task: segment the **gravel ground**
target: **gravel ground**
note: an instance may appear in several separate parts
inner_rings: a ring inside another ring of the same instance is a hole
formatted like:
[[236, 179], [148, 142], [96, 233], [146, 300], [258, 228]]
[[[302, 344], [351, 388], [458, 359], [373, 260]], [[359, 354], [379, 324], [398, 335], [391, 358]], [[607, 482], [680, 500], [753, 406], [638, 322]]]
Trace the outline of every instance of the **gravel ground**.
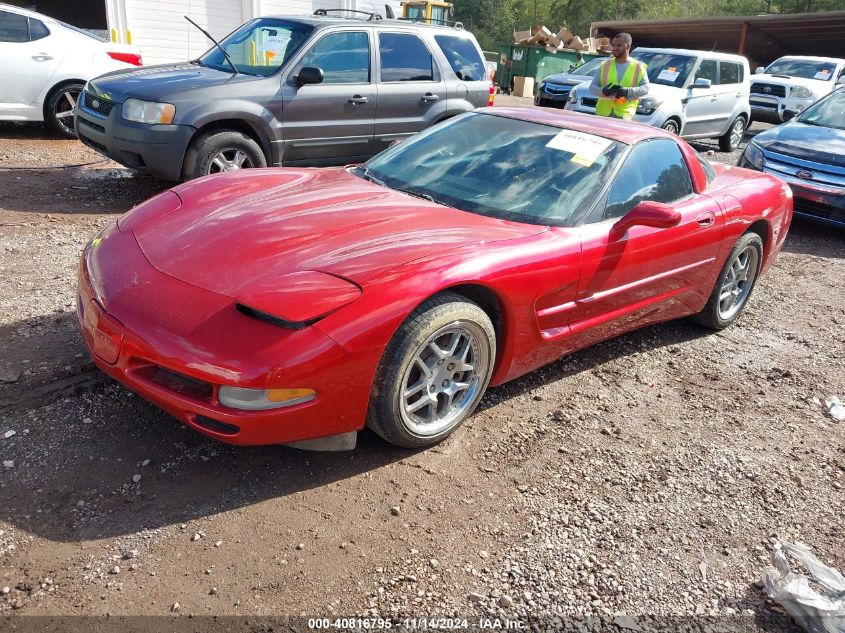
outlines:
[[[76, 267], [82, 246], [101, 226], [166, 186], [102, 160], [79, 143], [50, 139], [36, 126], [0, 126], [0, 459], [0, 504], [0, 613], [39, 615], [274, 615], [429, 617], [513, 617], [542, 629], [629, 630], [646, 629], [794, 631], [790, 619], [760, 591], [759, 581], [775, 539], [803, 540], [827, 564], [845, 570], [842, 517], [845, 506], [845, 424], [832, 420], [822, 401], [833, 393], [845, 400], [845, 291], [845, 233], [795, 221], [778, 264], [762, 279], [742, 319], [718, 335], [683, 321], [656, 326], [598, 345], [488, 393], [478, 413], [448, 441], [428, 451], [399, 451], [365, 431], [352, 454], [310, 454], [282, 447], [234, 448], [202, 438], [96, 371], [86, 357], [73, 312]], [[714, 152], [710, 159], [734, 163], [737, 156]], [[701, 152], [718, 149], [710, 142], [695, 144]], [[498, 106], [517, 100], [497, 96]]]

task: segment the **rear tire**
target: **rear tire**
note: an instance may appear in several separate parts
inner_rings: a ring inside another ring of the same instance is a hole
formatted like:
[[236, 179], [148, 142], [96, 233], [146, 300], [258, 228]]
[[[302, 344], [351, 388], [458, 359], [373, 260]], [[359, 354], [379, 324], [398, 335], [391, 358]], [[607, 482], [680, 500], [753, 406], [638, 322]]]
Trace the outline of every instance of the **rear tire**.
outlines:
[[85, 85], [81, 83], [69, 83], [53, 90], [47, 100], [44, 109], [45, 121], [50, 129], [64, 138], [71, 139], [77, 138], [74, 126], [74, 120], [73, 111]]
[[725, 152], [731, 152], [737, 149], [741, 143], [747, 126], [744, 117], [738, 116], [731, 125], [726, 133], [718, 139], [720, 151]]
[[757, 233], [750, 232], [742, 235], [731, 251], [720, 273], [712, 292], [704, 309], [692, 318], [697, 322], [711, 329], [720, 330], [729, 326], [737, 319], [747, 304], [755, 285], [762, 261], [763, 249], [763, 241]]
[[366, 425], [389, 443], [406, 448], [421, 448], [435, 445], [447, 437], [470, 416], [485, 392], [492, 373], [496, 351], [496, 340], [493, 326], [487, 314], [476, 304], [457, 294], [448, 293], [431, 298], [418, 307], [398, 329], [385, 349], [373, 385]]
[[215, 173], [267, 166], [266, 159], [260, 147], [254, 140], [240, 132], [233, 130], [217, 130], [198, 137], [191, 145], [186, 154], [183, 170], [183, 179], [188, 180]]

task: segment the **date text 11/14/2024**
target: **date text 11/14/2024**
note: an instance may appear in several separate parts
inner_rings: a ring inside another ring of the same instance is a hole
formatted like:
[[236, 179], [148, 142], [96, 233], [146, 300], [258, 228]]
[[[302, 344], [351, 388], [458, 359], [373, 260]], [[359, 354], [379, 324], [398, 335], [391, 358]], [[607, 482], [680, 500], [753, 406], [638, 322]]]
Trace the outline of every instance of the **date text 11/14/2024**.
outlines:
[[394, 620], [390, 618], [370, 617], [351, 617], [347, 618], [308, 618], [308, 628], [315, 630], [390, 630], [395, 629], [400, 631], [447, 630], [504, 630], [517, 631], [527, 629], [527, 625], [523, 621], [504, 618], [491, 618], [487, 617], [465, 618], [413, 617]]

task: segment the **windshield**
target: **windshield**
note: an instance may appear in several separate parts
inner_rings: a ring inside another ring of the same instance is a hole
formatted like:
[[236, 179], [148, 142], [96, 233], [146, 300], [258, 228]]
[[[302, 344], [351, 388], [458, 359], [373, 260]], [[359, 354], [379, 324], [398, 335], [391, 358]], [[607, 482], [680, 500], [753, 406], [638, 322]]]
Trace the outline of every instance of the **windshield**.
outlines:
[[682, 88], [696, 62], [696, 57], [675, 54], [655, 52], [644, 52], [633, 51], [632, 56], [639, 61], [645, 63], [648, 67], [647, 72], [650, 83]]
[[589, 210], [609, 177], [615, 163], [624, 152], [625, 145], [599, 136], [526, 121], [479, 113], [467, 113], [424, 131], [374, 157], [355, 173], [382, 183], [386, 186], [453, 207], [482, 215], [538, 225], [573, 226]]
[[766, 68], [765, 72], [768, 74], [785, 76], [826, 81], [833, 79], [836, 67], [834, 63], [817, 61], [801, 60], [783, 58], [776, 61]]
[[[245, 24], [220, 42], [221, 46], [225, 49], [238, 71], [247, 74], [267, 76], [273, 73], [292, 57], [313, 31], [313, 27], [298, 22], [269, 18], [261, 18]], [[198, 60], [203, 65], [220, 70], [231, 72], [231, 68], [220, 50], [215, 45]]]
[[601, 59], [595, 59], [575, 68], [570, 69], [569, 73], [572, 74], [591, 77], [598, 71], [603, 60]]
[[801, 115], [797, 117], [797, 120], [803, 123], [839, 129], [845, 129], [845, 92], [838, 91], [819, 101], [808, 108]]

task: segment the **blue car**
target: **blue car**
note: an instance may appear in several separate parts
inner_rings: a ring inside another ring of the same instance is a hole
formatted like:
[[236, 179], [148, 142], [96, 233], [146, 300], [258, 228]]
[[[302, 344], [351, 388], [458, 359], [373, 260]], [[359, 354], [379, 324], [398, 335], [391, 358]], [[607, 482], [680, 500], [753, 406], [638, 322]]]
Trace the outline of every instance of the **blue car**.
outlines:
[[597, 73], [604, 58], [597, 58], [571, 70], [569, 73], [563, 73], [547, 76], [540, 82], [535, 100], [535, 106], [564, 108], [572, 88], [581, 83], [592, 80], [593, 76]]
[[748, 144], [738, 162], [739, 166], [766, 172], [782, 179], [790, 185], [794, 198], [794, 214], [814, 221], [845, 228], [845, 89], [840, 88], [815, 103], [798, 116], [786, 123], [756, 135]]

